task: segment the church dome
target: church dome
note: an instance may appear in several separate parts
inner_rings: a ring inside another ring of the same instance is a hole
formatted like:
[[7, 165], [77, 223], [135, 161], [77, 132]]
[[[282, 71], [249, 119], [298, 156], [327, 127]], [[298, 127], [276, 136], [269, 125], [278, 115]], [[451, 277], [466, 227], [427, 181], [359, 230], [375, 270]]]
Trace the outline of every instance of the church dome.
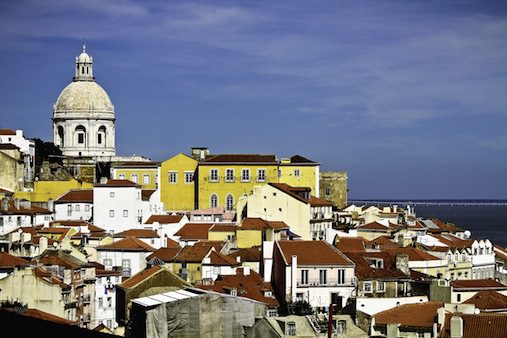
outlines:
[[84, 113], [88, 112], [93, 113], [109, 113], [114, 115], [114, 107], [108, 95], [104, 89], [94, 81], [76, 81], [69, 84], [60, 94], [55, 104], [54, 109], [55, 114], [58, 113]]

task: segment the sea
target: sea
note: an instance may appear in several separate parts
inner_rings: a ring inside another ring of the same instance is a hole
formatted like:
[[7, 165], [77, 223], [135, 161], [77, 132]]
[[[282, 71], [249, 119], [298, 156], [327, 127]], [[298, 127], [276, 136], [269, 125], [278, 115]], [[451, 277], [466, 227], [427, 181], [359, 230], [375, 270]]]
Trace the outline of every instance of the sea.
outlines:
[[[489, 239], [492, 243], [503, 247], [507, 247], [507, 200], [409, 200], [411, 201], [401, 200], [396, 201], [390, 200], [379, 200], [375, 201], [367, 200], [363, 200], [361, 204], [380, 206], [392, 205], [396, 204], [400, 207], [406, 208], [407, 205], [411, 205], [414, 209], [417, 217], [428, 218], [437, 218], [448, 223], [452, 223], [465, 230], [470, 230], [472, 239]], [[349, 201], [350, 204], [355, 203], [357, 206], [359, 201]]]

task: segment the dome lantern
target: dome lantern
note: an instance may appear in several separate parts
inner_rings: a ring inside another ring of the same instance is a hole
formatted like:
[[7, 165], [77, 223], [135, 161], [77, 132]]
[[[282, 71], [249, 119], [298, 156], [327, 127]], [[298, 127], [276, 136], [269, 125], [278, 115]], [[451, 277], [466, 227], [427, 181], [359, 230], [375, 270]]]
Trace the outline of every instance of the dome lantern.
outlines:
[[93, 58], [86, 53], [86, 45], [83, 43], [82, 52], [80, 55], [76, 57], [76, 64], [75, 75], [73, 79], [75, 81], [94, 81], [95, 79], [93, 76]]

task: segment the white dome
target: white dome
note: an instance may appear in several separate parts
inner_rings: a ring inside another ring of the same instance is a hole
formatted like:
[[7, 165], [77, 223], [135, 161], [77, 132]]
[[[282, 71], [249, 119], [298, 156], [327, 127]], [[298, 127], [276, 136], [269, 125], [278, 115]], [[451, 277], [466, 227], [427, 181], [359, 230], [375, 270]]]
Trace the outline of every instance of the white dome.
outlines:
[[92, 62], [91, 58], [86, 52], [82, 52], [78, 57], [77, 61], [81, 63], [90, 63]]
[[65, 88], [63, 90], [56, 101], [54, 109], [55, 114], [60, 112], [65, 113], [84, 113], [88, 112], [93, 113], [111, 113], [114, 117], [114, 107], [108, 95], [104, 89], [94, 81], [76, 81], [71, 83]]

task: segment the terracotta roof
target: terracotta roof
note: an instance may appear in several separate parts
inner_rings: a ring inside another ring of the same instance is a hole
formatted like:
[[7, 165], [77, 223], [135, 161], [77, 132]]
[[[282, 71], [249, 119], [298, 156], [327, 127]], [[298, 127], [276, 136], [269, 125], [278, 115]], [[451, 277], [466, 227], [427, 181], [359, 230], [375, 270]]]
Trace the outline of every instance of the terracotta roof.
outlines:
[[242, 262], [260, 262], [261, 256], [261, 251], [260, 246], [256, 246], [254, 247], [243, 249], [239, 249], [236, 251], [229, 254], [228, 256], [237, 259], [237, 257], [240, 257]]
[[93, 203], [93, 189], [84, 189], [82, 190], [70, 190], [56, 200], [55, 199], [55, 203], [59, 204], [60, 203]]
[[149, 200], [151, 196], [156, 190], [154, 189], [143, 189], [141, 190], [142, 200], [145, 201], [149, 201]]
[[96, 268], [96, 277], [100, 277], [115, 276], [120, 276], [122, 275], [122, 271], [108, 270]]
[[147, 229], [129, 229], [116, 234], [112, 237], [117, 238], [135, 237], [138, 238], [159, 238], [159, 236], [155, 230]]
[[264, 291], [273, 291], [272, 285], [268, 282], [264, 282], [263, 278], [255, 271], [251, 270], [247, 276], [243, 274], [244, 269], [237, 269], [238, 273], [235, 275], [221, 275], [215, 280], [214, 285], [200, 285], [199, 288], [207, 290], [211, 290], [216, 292], [230, 294], [229, 290], [233, 289], [237, 289], [237, 295], [243, 297], [255, 300], [266, 304], [271, 308], [277, 308], [279, 304], [275, 297], [264, 297]]
[[78, 269], [88, 264], [85, 262], [81, 262], [75, 258], [71, 256], [61, 257], [59, 252], [52, 251], [50, 252], [46, 251], [44, 256], [39, 257], [37, 261], [41, 264], [46, 266], [50, 266], [54, 265], [57, 266], [61, 266], [70, 269]]
[[157, 222], [161, 224], [166, 224], [179, 223], [180, 221], [183, 217], [183, 215], [151, 215], [145, 223], [146, 224], [152, 224], [155, 222]]
[[238, 227], [233, 223], [216, 223], [210, 227], [209, 230], [209, 231], [220, 232], [235, 232]]
[[22, 215], [48, 214], [52, 214], [52, 212], [51, 212], [47, 209], [32, 205], [28, 208], [26, 208], [22, 205], [22, 201], [17, 209], [15, 205], [14, 199], [10, 198], [7, 211], [4, 211], [1, 207], [0, 210], [0, 214]]
[[442, 243], [446, 245], [451, 248], [456, 248], [460, 249], [465, 248], [470, 248], [474, 241], [475, 240], [468, 240], [462, 239], [454, 235], [450, 234], [433, 234], [432, 236], [437, 239]]
[[494, 250], [496, 256], [499, 257], [504, 260], [507, 260], [507, 251], [503, 248], [497, 245], [494, 245], [493, 251]]
[[437, 257], [430, 254], [425, 251], [419, 249], [408, 247], [400, 247], [396, 248], [387, 248], [383, 249], [383, 250], [393, 254], [407, 254], [409, 258], [409, 261], [426, 261], [439, 260], [441, 259]]
[[453, 224], [444, 222], [442, 220], [434, 218], [434, 219], [430, 220], [439, 228], [434, 229], [436, 228], [429, 227], [427, 230], [428, 232], [435, 233], [447, 232], [452, 233], [459, 232], [463, 232], [463, 229], [460, 228]]
[[364, 243], [365, 243], [365, 239], [361, 237], [339, 237], [337, 242], [336, 245], [337, 249], [344, 253], [347, 252], [365, 252], [365, 248]]
[[311, 196], [310, 198], [310, 202], [311, 206], [331, 206], [334, 204], [331, 202], [320, 198], [314, 197], [316, 196]]
[[16, 132], [14, 130], [8, 129], [0, 129], [0, 135], [16, 135]]
[[2, 188], [0, 188], [0, 192], [1, 194], [12, 195], [14, 192], [13, 191]]
[[275, 155], [246, 154], [220, 154], [218, 155], [212, 155], [208, 156], [205, 160], [201, 161], [201, 163], [271, 163], [276, 164], [276, 160]]
[[297, 256], [298, 265], [353, 265], [353, 263], [345, 256], [335, 248], [323, 241], [277, 241], [276, 243], [285, 259], [286, 265], [291, 265], [293, 255]]
[[21, 311], [16, 311], [17, 314], [27, 317], [29, 317], [60, 324], [71, 325], [77, 325], [77, 323], [58, 316], [36, 309], [29, 308]]
[[319, 163], [310, 160], [302, 156], [298, 155], [295, 155], [290, 158], [290, 162], [293, 163], [304, 164], [302, 163], [313, 164], [317, 164]]
[[98, 183], [93, 186], [95, 187], [138, 187], [139, 185], [129, 180], [123, 179], [109, 179], [108, 178], [107, 183]]
[[219, 266], [235, 266], [240, 264], [234, 259], [228, 256], [224, 255], [221, 254], [215, 251], [214, 251], [209, 255], [210, 259], [210, 265]]
[[496, 291], [492, 290], [482, 290], [477, 292], [474, 296], [463, 303], [466, 304], [474, 304], [476, 308], [484, 310], [507, 309], [507, 296], [504, 295]]
[[451, 286], [453, 287], [455, 291], [460, 289], [481, 290], [489, 289], [494, 290], [507, 290], [507, 286], [503, 285], [503, 284], [492, 279], [476, 279], [474, 280], [456, 280], [451, 282]]
[[308, 192], [308, 193], [312, 190], [308, 187], [293, 187], [287, 184], [283, 183], [268, 183], [268, 185], [272, 186], [285, 193], [298, 200], [303, 203], [308, 204], [310, 201], [299, 194], [297, 193], [300, 192]]
[[35, 276], [40, 279], [48, 283], [60, 286], [62, 288], [67, 288], [70, 286], [66, 284], [60, 279], [55, 276], [50, 272], [45, 269], [41, 268], [35, 268], [34, 271]]
[[136, 286], [136, 285], [150, 277], [156, 273], [161, 270], [161, 266], [157, 265], [154, 266], [141, 271], [129, 278], [121, 284], [119, 285], [125, 288], [130, 288]]
[[[345, 255], [355, 263], [355, 276], [360, 279], [389, 279], [408, 278], [408, 276], [395, 268], [395, 262], [394, 258], [391, 254], [384, 252], [349, 252]], [[383, 262], [383, 268], [374, 268], [368, 259], [381, 259]]]
[[386, 226], [376, 221], [374, 222], [368, 223], [363, 225], [357, 226], [356, 229], [359, 229], [364, 230], [362, 229], [369, 230], [379, 230], [388, 231], [392, 228], [388, 226]]
[[152, 247], [146, 243], [139, 239], [135, 237], [127, 237], [111, 244], [99, 246], [95, 248], [98, 250], [109, 251], [132, 251], [136, 252], [142, 251], [147, 252], [151, 251], [152, 252], [156, 250]]
[[146, 260], [149, 261], [153, 259], [153, 258], [157, 258], [165, 262], [172, 262], [173, 260], [180, 251], [182, 249], [179, 247], [175, 248], [171, 248], [163, 247], [154, 252], [148, 256], [147, 256]]
[[208, 239], [208, 230], [212, 227], [214, 223], [187, 223], [179, 230], [175, 234], [175, 236], [179, 236], [183, 240], [204, 240]]
[[248, 218], [244, 218], [240, 228], [238, 229], [249, 230], [260, 230], [268, 228], [275, 230], [288, 229], [289, 227], [285, 222], [279, 221], [267, 221], [260, 218], [254, 218], [246, 217]]
[[380, 312], [374, 315], [375, 321], [375, 325], [384, 326], [384, 325], [396, 323], [401, 324], [401, 327], [420, 328], [424, 328], [428, 329], [433, 327], [436, 319], [438, 309], [445, 305], [441, 302], [422, 302], [424, 303], [408, 304], [404, 304], [388, 310]]
[[13, 144], [7, 143], [0, 143], [0, 149], [5, 150], [19, 150], [20, 148]]
[[180, 248], [180, 244], [176, 241], [170, 238], [166, 238], [166, 244], [165, 246], [169, 248]]
[[[463, 334], [462, 338], [507, 338], [507, 314], [484, 314], [482, 313], [477, 315], [473, 314], [459, 314], [463, 321]], [[452, 316], [451, 314], [447, 314], [445, 319], [444, 326], [440, 337], [445, 338], [450, 338], [450, 320]]]
[[185, 246], [178, 254], [173, 261], [180, 262], [184, 262], [201, 263], [202, 261], [210, 251], [213, 247], [216, 251], [220, 251], [223, 244], [221, 241], [204, 241], [195, 243], [193, 246]]
[[11, 255], [11, 254], [4, 252], [0, 252], [0, 269], [10, 269], [16, 267], [29, 265], [29, 262], [19, 257]]

